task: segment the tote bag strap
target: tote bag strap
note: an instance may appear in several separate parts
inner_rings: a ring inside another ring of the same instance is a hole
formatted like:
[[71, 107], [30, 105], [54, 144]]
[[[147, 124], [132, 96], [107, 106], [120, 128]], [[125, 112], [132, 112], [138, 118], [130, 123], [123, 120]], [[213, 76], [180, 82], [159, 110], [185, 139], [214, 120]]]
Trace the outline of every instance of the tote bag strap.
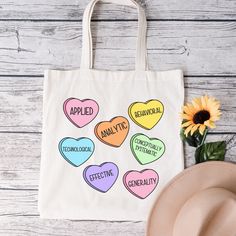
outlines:
[[81, 58], [81, 68], [84, 69], [92, 69], [93, 67], [93, 48], [91, 31], [90, 22], [91, 24], [91, 19], [95, 4], [99, 1], [113, 3], [121, 5], [125, 5], [134, 7], [138, 9], [138, 36], [136, 54], [136, 64], [135, 69], [138, 70], [146, 70], [147, 68], [147, 56], [146, 39], [147, 23], [144, 9], [134, 0], [92, 0], [87, 6], [84, 12], [83, 21], [82, 55]]

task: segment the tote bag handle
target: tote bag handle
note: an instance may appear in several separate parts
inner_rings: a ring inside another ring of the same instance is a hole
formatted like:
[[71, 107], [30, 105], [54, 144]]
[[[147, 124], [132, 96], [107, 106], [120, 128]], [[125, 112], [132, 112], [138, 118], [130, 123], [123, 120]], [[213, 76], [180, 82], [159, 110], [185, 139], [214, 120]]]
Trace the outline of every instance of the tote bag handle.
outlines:
[[135, 69], [138, 70], [146, 70], [147, 68], [147, 56], [146, 39], [147, 23], [145, 13], [143, 8], [134, 0], [92, 0], [87, 6], [84, 12], [83, 21], [82, 55], [81, 58], [81, 68], [84, 69], [92, 69], [93, 67], [93, 48], [91, 31], [90, 22], [91, 24], [91, 19], [95, 4], [99, 1], [113, 3], [120, 5], [125, 5], [134, 7], [138, 9], [138, 37], [136, 53], [136, 64]]

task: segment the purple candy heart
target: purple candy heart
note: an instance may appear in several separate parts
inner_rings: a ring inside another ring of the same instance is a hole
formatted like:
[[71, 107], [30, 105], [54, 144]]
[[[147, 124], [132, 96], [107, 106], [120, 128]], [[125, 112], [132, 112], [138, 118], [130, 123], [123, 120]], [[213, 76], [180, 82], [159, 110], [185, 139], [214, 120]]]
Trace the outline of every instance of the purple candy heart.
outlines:
[[105, 162], [98, 166], [99, 165], [91, 165], [85, 168], [83, 172], [83, 176], [87, 184], [93, 188], [99, 191], [104, 193], [106, 192], [113, 186], [117, 179], [119, 174], [119, 170], [116, 164], [115, 164], [111, 162]]

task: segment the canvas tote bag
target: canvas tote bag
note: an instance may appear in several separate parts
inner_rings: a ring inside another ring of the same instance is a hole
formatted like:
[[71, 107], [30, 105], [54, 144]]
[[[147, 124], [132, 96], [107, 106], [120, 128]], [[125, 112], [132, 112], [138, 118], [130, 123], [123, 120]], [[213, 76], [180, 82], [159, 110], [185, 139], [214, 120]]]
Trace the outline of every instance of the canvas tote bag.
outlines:
[[40, 185], [39, 194], [39, 210], [41, 218], [56, 218], [90, 220], [142, 220], [146, 220], [149, 211], [154, 201], [167, 182], [184, 168], [182, 143], [179, 137], [180, 123], [179, 115], [184, 98], [183, 76], [181, 70], [176, 70], [157, 72], [148, 70], [146, 59], [146, 20], [144, 11], [134, 0], [109, 0], [109, 2], [137, 7], [139, 15], [139, 22], [135, 71], [106, 71], [93, 69], [92, 40], [90, 26], [91, 16], [94, 6], [99, 0], [92, 0], [85, 10], [83, 22], [83, 43], [81, 65], [79, 70], [62, 71], [58, 70], [49, 70], [45, 72], [43, 111], [43, 124]]

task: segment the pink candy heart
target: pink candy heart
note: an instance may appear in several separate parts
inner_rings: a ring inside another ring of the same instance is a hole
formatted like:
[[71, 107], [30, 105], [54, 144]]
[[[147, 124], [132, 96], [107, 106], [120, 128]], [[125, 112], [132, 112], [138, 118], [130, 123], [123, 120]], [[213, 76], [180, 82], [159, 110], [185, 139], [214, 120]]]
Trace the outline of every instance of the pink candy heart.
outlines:
[[141, 199], [145, 199], [147, 197], [153, 192], [157, 185], [159, 181], [159, 177], [157, 173], [154, 170], [150, 169], [146, 169], [139, 172], [134, 170], [126, 172], [126, 173], [123, 177], [123, 182], [128, 191], [134, 195], [135, 196]]
[[91, 99], [86, 99], [82, 100], [75, 98], [70, 98], [66, 100], [63, 105], [63, 110], [67, 118], [76, 126], [80, 128], [84, 127], [85, 126], [91, 122], [97, 115], [99, 110], [99, 106], [98, 106], [97, 102]]

